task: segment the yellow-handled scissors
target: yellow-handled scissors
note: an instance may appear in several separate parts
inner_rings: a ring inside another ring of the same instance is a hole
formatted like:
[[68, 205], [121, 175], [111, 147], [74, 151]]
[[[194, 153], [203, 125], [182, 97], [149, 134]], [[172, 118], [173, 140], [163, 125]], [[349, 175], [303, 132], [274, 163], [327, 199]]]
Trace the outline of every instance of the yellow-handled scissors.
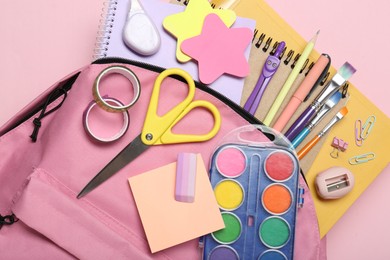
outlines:
[[[146, 117], [144, 123], [142, 132], [101, 170], [83, 189], [76, 198], [80, 198], [91, 191], [117, 172], [140, 155], [152, 145], [159, 145], [180, 143], [197, 142], [207, 141], [215, 136], [219, 130], [221, 125], [221, 118], [218, 109], [210, 102], [202, 100], [193, 100], [195, 93], [195, 83], [189, 74], [181, 69], [174, 68], [163, 71], [157, 78], [154, 84]], [[179, 75], [187, 82], [188, 88], [188, 93], [186, 98], [162, 116], [157, 115], [158, 102], [161, 86], [164, 79], [171, 75]], [[213, 128], [207, 134], [174, 134], [171, 130], [180, 120], [192, 110], [200, 107], [205, 108], [213, 114], [214, 122]]]

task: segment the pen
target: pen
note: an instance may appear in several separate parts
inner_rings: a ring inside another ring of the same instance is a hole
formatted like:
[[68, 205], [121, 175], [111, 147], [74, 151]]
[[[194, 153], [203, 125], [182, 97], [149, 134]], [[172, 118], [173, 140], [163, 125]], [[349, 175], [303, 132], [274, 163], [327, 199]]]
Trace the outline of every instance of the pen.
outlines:
[[306, 98], [323, 79], [326, 75], [331, 63], [330, 56], [326, 54], [322, 54], [317, 60], [315, 64], [291, 98], [288, 104], [279, 117], [273, 126], [274, 129], [281, 132], [297, 109], [301, 103], [305, 101]]
[[283, 51], [285, 46], [285, 42], [283, 41], [279, 43], [279, 44], [274, 54], [273, 55], [269, 55], [264, 64], [259, 78], [254, 88], [244, 106], [244, 109], [253, 115], [254, 115], [258, 107], [263, 94], [268, 84], [277, 70], [280, 64], [280, 55]]
[[297, 63], [293, 70], [292, 70], [283, 86], [267, 114], [263, 122], [265, 125], [269, 126], [281, 105], [287, 94], [294, 82], [303, 66], [303, 65], [313, 49], [317, 38], [319, 33], [319, 31], [317, 31], [316, 35], [308, 42]]
[[325, 103], [334, 93], [339, 91], [342, 86], [356, 71], [354, 67], [347, 62], [338, 70], [338, 71], [322, 90], [311, 104], [299, 117], [290, 127], [285, 134], [288, 140], [292, 141], [305, 126], [315, 115], [321, 108]]
[[300, 150], [297, 154], [299, 160], [300, 160], [312, 149], [327, 132], [339, 121], [348, 113], [348, 109], [345, 107], [343, 107], [331, 120], [324, 128], [323, 130], [319, 132], [317, 136], [315, 137]]

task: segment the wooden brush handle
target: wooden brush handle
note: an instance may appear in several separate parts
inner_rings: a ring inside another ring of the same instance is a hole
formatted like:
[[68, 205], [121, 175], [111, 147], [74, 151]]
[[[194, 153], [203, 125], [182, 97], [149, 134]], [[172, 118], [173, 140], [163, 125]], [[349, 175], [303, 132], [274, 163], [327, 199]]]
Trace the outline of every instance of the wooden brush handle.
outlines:
[[319, 137], [318, 135], [314, 138], [308, 143], [299, 151], [297, 155], [298, 155], [298, 159], [301, 160], [313, 147], [317, 144], [320, 139], [320, 135]]

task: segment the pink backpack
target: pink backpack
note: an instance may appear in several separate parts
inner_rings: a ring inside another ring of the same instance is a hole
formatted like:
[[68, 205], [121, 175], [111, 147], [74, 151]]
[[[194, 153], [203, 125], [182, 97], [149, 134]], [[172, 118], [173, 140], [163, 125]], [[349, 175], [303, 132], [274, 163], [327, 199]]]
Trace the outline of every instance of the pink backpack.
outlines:
[[[210, 101], [219, 109], [222, 117], [221, 129], [215, 137], [208, 142], [161, 146], [155, 147], [124, 168], [98, 188], [83, 198], [78, 200], [76, 196], [89, 180], [141, 131], [153, 84], [157, 76], [163, 69], [156, 67], [124, 60], [111, 58], [102, 60], [78, 70], [62, 79], [48, 89], [0, 128], [0, 251], [1, 259], [143, 259], [202, 259], [197, 240], [193, 240], [156, 253], [151, 254], [130, 188], [127, 182], [129, 177], [176, 161], [178, 152], [185, 150], [200, 153], [208, 166], [211, 153], [221, 138], [234, 129], [249, 124], [261, 124], [260, 122], [228, 99], [203, 85], [197, 84], [195, 98]], [[103, 144], [91, 141], [83, 129], [82, 115], [87, 105], [93, 99], [91, 89], [94, 81], [100, 71], [113, 64], [121, 64], [131, 69], [139, 78], [142, 90], [138, 102], [129, 110], [130, 118], [130, 127], [126, 134], [116, 142]], [[304, 207], [298, 210], [295, 237], [295, 259], [326, 259], [325, 241], [320, 242], [318, 226], [314, 206], [303, 177], [300, 175], [300, 185], [305, 188]], [[165, 95], [169, 102], [175, 104], [180, 101], [175, 95]], [[178, 79], [173, 79], [174, 84], [186, 84]]]

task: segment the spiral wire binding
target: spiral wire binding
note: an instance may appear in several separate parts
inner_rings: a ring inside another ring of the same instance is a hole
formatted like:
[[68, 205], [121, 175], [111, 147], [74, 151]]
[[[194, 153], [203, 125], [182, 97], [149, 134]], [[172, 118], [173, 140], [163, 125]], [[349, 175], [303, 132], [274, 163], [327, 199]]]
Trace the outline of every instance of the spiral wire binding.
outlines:
[[[266, 38], [266, 34], [262, 33], [257, 37], [258, 33], [259, 35], [259, 31], [260, 30], [256, 29], [254, 31], [254, 35], [252, 41], [253, 44], [254, 42], [255, 47], [264, 52], [268, 51], [273, 42], [273, 46], [269, 53], [272, 55], [274, 54], [279, 43], [279, 42], [273, 40], [273, 38], [271, 37]], [[285, 65], [289, 65], [292, 59], [293, 61], [291, 65], [290, 65], [292, 69], [295, 67], [296, 63], [301, 55], [300, 53], [297, 53], [294, 58], [295, 51], [293, 50], [289, 50], [283, 62]], [[302, 68], [299, 73], [303, 73], [309, 63], [309, 59], [306, 59]], [[282, 61], [282, 59], [285, 54], [287, 50], [287, 46], [286, 46], [279, 57]], [[311, 64], [308, 69], [309, 70], [305, 73], [305, 77], [309, 71], [314, 64], [314, 62], [311, 62]]]
[[306, 77], [314, 65], [314, 62], [311, 62], [306, 73], [305, 74]]
[[93, 60], [107, 56], [108, 47], [110, 40], [111, 35], [118, 2], [117, 0], [106, 0], [103, 4], [101, 15], [101, 20], [100, 18], [96, 39], [95, 44], [95, 48], [93, 54]]

